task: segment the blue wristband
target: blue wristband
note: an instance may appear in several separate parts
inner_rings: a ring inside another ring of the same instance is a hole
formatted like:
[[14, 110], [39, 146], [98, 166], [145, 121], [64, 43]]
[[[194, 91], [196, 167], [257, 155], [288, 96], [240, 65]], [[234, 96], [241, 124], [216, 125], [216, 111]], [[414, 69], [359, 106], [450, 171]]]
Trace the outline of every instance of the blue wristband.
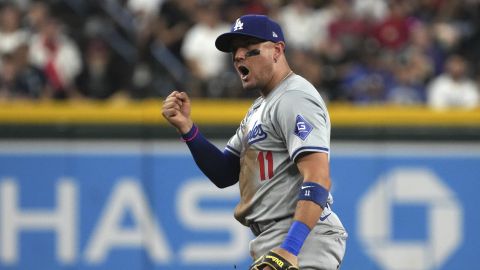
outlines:
[[280, 247], [295, 255], [297, 257], [303, 244], [305, 240], [310, 232], [310, 228], [305, 224], [303, 222], [295, 220], [292, 224], [286, 237]]
[[298, 200], [306, 200], [311, 201], [317, 204], [323, 209], [326, 207], [329, 194], [329, 191], [320, 185], [314, 182], [304, 182], [301, 187], [301, 189], [299, 195]]

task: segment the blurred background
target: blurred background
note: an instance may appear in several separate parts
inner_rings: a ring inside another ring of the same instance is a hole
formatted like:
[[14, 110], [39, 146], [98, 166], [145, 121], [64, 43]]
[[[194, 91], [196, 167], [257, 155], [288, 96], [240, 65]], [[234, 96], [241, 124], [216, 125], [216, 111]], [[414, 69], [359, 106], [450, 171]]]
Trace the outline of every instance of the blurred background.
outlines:
[[291, 1], [271, 0], [150, 0], [116, 0], [98, 1], [56, 0], [47, 1], [20, 0], [16, 1], [1, 1], [0, 27], [1, 81], [1, 100], [30, 99], [83, 99], [106, 100], [120, 96], [131, 99], [162, 98], [173, 89], [182, 89], [200, 98], [251, 98], [257, 94], [241, 91], [238, 77], [233, 71], [229, 55], [217, 51], [212, 45], [218, 34], [228, 30], [231, 22], [243, 14], [250, 13], [267, 14], [282, 24], [286, 35], [288, 56], [295, 71], [310, 80], [329, 102], [341, 101], [356, 104], [397, 104], [401, 105], [424, 104], [437, 108], [454, 107], [474, 108], [479, 104], [480, 58], [479, 2], [474, 0], [451, 1], [439, 0], [404, 1], [386, 0], [295, 0]]
[[237, 127], [257, 93], [243, 91], [229, 55], [215, 50], [214, 41], [240, 16], [247, 13], [267, 14], [282, 24], [287, 44], [286, 53], [293, 70], [314, 84], [327, 103], [332, 121], [332, 148], [331, 169], [335, 210], [341, 217], [350, 235], [343, 269], [402, 270], [470, 269], [478, 255], [480, 216], [477, 209], [480, 181], [480, 0], [231, 0], [24, 0], [4, 1], [0, 2], [0, 269], [192, 269], [201, 270], [246, 269], [250, 263], [248, 247], [252, 234], [234, 220], [232, 211], [238, 200], [238, 187], [216, 190], [197, 168], [175, 130], [167, 125], [160, 115], [161, 102], [174, 88], [188, 92], [193, 98], [193, 117], [203, 133], [222, 149]]

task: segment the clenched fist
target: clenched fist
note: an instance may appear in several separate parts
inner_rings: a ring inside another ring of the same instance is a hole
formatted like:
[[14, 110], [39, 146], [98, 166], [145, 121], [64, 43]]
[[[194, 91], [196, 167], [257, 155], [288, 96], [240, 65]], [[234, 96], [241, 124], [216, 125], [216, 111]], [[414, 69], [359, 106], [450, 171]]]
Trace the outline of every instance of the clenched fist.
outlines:
[[190, 117], [191, 107], [190, 100], [188, 96], [185, 92], [174, 91], [164, 100], [162, 108], [162, 114], [165, 119], [176, 128], [181, 134], [185, 134], [193, 127], [193, 122]]

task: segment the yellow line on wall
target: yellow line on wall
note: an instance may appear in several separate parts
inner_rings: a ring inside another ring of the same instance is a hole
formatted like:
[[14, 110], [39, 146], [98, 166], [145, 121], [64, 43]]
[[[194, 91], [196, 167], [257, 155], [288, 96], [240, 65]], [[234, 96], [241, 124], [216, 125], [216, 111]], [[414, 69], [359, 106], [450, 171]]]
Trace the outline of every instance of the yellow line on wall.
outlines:
[[464, 110], [460, 109], [452, 110], [434, 110], [421, 106], [390, 106], [386, 105], [382, 106], [362, 106], [340, 105], [331, 105], [329, 109], [332, 125], [349, 126], [362, 126], [366, 125], [371, 126], [444, 126], [480, 126], [480, 108], [473, 110]]
[[[161, 115], [162, 102], [158, 100], [148, 100], [139, 102], [124, 100], [115, 100], [106, 102], [78, 101], [56, 102], [51, 101], [39, 102], [18, 101], [0, 103], [0, 124], [131, 124], [156, 124], [165, 125], [166, 122]], [[337, 126], [465, 126], [480, 126], [480, 109], [470, 110], [433, 111], [421, 106], [411, 107], [387, 106], [356, 106], [341, 104], [330, 104], [329, 108], [332, 125]], [[238, 125], [251, 105], [252, 100], [207, 100], [193, 99], [192, 116], [195, 122], [200, 124], [223, 125]]]

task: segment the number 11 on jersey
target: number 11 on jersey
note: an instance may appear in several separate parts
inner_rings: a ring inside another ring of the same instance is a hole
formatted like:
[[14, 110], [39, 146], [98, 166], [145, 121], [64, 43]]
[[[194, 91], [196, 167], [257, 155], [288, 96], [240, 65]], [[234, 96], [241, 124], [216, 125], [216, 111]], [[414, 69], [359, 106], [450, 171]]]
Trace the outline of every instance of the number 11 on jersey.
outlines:
[[[261, 150], [258, 154], [257, 159], [259, 163], [260, 177], [261, 181], [266, 180], [273, 178], [273, 156], [271, 151], [263, 152]], [[265, 161], [267, 164], [267, 168], [265, 168]]]

